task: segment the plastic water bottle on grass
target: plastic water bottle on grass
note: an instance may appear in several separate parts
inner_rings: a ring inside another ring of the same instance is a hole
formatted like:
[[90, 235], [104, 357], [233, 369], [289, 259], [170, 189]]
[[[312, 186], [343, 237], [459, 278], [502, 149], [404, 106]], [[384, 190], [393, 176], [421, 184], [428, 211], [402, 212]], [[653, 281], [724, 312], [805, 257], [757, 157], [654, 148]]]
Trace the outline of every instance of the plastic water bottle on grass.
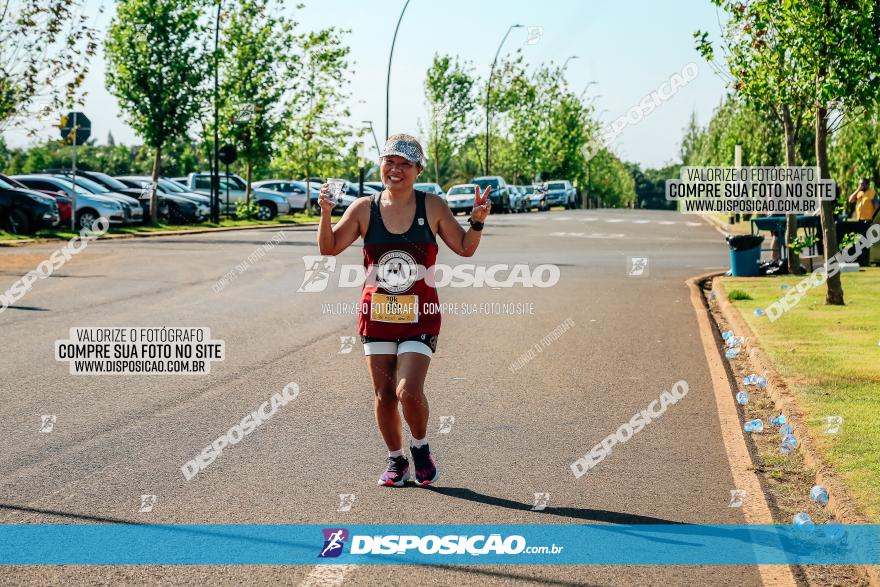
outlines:
[[828, 504], [829, 498], [827, 491], [822, 485], [816, 485], [811, 488], [810, 494], [810, 498], [812, 502], [824, 507]]
[[748, 393], [744, 391], [741, 391], [736, 394], [736, 400], [739, 405], [745, 405], [749, 402], [749, 397]]
[[743, 380], [743, 384], [746, 385], [753, 385], [754, 383], [754, 378], [757, 376], [753, 374], [749, 374], [751, 375], [746, 375]]
[[726, 341], [732, 337], [734, 336], [734, 334], [732, 330], [728, 330], [723, 332], [721, 336], [724, 341]]
[[751, 433], [759, 433], [763, 432], [764, 427], [762, 419], [757, 419], [746, 422], [744, 426], [744, 431]]
[[782, 438], [782, 442], [780, 448], [780, 453], [784, 455], [789, 454], [797, 448], [798, 442], [796, 438], [793, 434], [788, 434]]
[[814, 523], [808, 513], [803, 512], [796, 514], [793, 518], [793, 525], [798, 526], [814, 526]]
[[765, 389], [768, 383], [766, 378], [762, 376], [754, 375], [753, 378], [753, 384], [757, 386], [760, 389]]
[[784, 424], [780, 426], [780, 431], [779, 429], [780, 436], [784, 438], [785, 436], [793, 433], [793, 427], [788, 424]]
[[780, 414], [780, 415], [774, 418], [770, 421], [771, 424], [777, 426], [781, 426], [786, 423], [786, 418], [784, 414]]
[[739, 347], [733, 347], [735, 348], [730, 348], [725, 351], [725, 356], [728, 360], [729, 359], [735, 358], [738, 354], [740, 350]]
[[764, 316], [765, 314], [764, 310], [760, 308], [756, 308], [754, 311], [754, 314], [759, 317]]

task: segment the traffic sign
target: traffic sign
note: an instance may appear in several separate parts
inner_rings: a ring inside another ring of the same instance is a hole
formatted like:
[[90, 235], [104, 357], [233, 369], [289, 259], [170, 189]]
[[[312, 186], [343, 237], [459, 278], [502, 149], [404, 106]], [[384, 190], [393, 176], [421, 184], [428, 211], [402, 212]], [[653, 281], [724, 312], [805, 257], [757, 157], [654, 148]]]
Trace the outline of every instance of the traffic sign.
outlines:
[[220, 162], [226, 165], [230, 165], [237, 160], [237, 152], [236, 148], [232, 145], [227, 144], [218, 149], [218, 158]]
[[62, 139], [69, 143], [78, 145], [83, 144], [91, 137], [91, 121], [83, 112], [70, 112], [65, 115], [62, 115], [59, 127]]

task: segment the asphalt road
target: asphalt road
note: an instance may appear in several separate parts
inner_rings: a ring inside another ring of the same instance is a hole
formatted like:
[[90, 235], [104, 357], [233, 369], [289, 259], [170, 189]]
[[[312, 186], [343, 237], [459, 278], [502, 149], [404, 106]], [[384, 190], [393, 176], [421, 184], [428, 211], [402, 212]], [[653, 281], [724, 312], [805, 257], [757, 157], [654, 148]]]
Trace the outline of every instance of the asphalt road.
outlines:
[[[372, 418], [372, 394], [359, 341], [351, 353], [340, 353], [342, 337], [356, 334], [356, 317], [322, 312], [322, 304], [354, 303], [360, 290], [330, 286], [321, 293], [297, 293], [304, 276], [303, 256], [317, 254], [312, 227], [96, 242], [0, 315], [0, 438], [0, 523], [76, 523], [94, 518], [156, 523], [310, 523], [332, 525], [363, 523], [743, 523], [740, 511], [727, 506], [733, 484], [721, 439], [708, 370], [684, 280], [726, 264], [726, 247], [716, 230], [695, 217], [655, 211], [581, 210], [490, 217], [478, 254], [466, 263], [556, 263], [562, 274], [552, 288], [442, 288], [441, 303], [519, 302], [533, 305], [533, 315], [446, 315], [426, 386], [431, 408], [430, 441], [442, 474], [436, 488], [378, 488], [375, 479], [384, 466], [385, 449]], [[3, 584], [171, 584], [452, 585], [521, 584], [574, 585], [759, 585], [755, 568], [729, 567], [504, 566], [452, 567], [338, 567], [291, 566], [207, 567], [9, 567], [0, 569]], [[226, 360], [212, 364], [210, 375], [74, 376], [54, 356], [54, 341], [67, 338], [71, 326], [210, 326], [212, 338], [225, 340]], [[301, 395], [190, 481], [184, 480], [179, 467], [289, 381], [299, 384]], [[688, 381], [689, 395], [580, 479], [571, 474], [570, 464], [680, 379]], [[60, 246], [56, 244], [0, 250], [0, 285], [3, 290]], [[575, 325], [514, 373], [508, 366], [566, 320]], [[246, 258], [280, 231], [279, 244], [253, 263]], [[630, 276], [631, 257], [647, 258], [647, 276]], [[337, 259], [341, 263], [361, 263], [361, 248], [356, 244]], [[537, 492], [550, 494], [546, 511], [530, 511]], [[247, 269], [220, 288], [217, 280], [243, 262]], [[356, 496], [351, 511], [337, 512], [340, 493]], [[138, 512], [144, 494], [157, 495], [153, 512]], [[51, 434], [38, 431], [44, 414], [57, 416]], [[442, 245], [438, 262], [452, 264], [459, 260]], [[439, 434], [440, 417], [455, 417], [451, 430]]]

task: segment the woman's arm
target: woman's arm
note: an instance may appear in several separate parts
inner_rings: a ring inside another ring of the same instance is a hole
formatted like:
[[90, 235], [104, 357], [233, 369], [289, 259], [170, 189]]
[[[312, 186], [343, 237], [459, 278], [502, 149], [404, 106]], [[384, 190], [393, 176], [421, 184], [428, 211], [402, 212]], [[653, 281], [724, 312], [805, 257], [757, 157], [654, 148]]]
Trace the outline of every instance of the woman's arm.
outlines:
[[[331, 225], [331, 218], [333, 203], [319, 198], [319, 203], [321, 207], [321, 214], [317, 237], [320, 255], [338, 255], [351, 245], [362, 233], [364, 210], [369, 213], [370, 197], [363, 197], [356, 201], [345, 210], [342, 217], [335, 226]], [[322, 188], [322, 198], [325, 193]]]
[[[438, 233], [442, 239], [452, 251], [461, 256], [470, 257], [475, 253], [480, 242], [481, 232], [470, 227], [466, 232], [457, 222], [447, 204], [435, 205], [434, 209], [439, 212]], [[471, 217], [476, 222], [483, 222], [488, 214], [491, 205], [488, 199], [489, 188], [480, 196], [480, 187], [475, 187], [475, 204]], [[434, 196], [441, 202], [440, 197]]]

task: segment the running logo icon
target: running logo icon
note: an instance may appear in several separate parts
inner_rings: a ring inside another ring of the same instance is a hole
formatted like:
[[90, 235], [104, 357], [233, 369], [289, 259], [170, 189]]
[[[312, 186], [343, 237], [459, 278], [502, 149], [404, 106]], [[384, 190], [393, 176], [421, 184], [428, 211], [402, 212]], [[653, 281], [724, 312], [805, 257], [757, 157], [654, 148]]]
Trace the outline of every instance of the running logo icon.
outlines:
[[455, 420], [455, 416], [440, 416], [440, 423], [438, 433], [443, 434], [447, 434], [451, 432]]
[[41, 420], [40, 433], [51, 433], [57, 420], [56, 415], [42, 415]]
[[325, 290], [329, 281], [330, 274], [335, 270], [336, 262], [336, 258], [328, 256], [303, 256], [303, 261], [305, 265], [305, 274], [301, 285], [297, 292], [300, 293], [310, 293], [321, 292]]
[[644, 257], [630, 257], [629, 260], [628, 276], [638, 277], [647, 276], [648, 262], [648, 258]]
[[147, 494], [141, 496], [141, 505], [139, 511], [141, 513], [147, 513], [152, 512], [157, 501], [157, 495], [145, 495]]
[[337, 354], [350, 354], [354, 348], [355, 342], [355, 336], [340, 336], [340, 347]]
[[742, 507], [747, 494], [746, 490], [740, 489], [734, 489], [730, 491], [730, 499], [728, 507], [737, 508]]
[[322, 550], [318, 557], [321, 558], [333, 558], [338, 557], [342, 554], [345, 541], [349, 538], [349, 532], [345, 529], [334, 529], [323, 529], [324, 541]]
[[532, 511], [544, 511], [549, 503], [550, 498], [550, 494], [545, 492], [534, 492], [535, 499], [535, 503], [531, 510]]

